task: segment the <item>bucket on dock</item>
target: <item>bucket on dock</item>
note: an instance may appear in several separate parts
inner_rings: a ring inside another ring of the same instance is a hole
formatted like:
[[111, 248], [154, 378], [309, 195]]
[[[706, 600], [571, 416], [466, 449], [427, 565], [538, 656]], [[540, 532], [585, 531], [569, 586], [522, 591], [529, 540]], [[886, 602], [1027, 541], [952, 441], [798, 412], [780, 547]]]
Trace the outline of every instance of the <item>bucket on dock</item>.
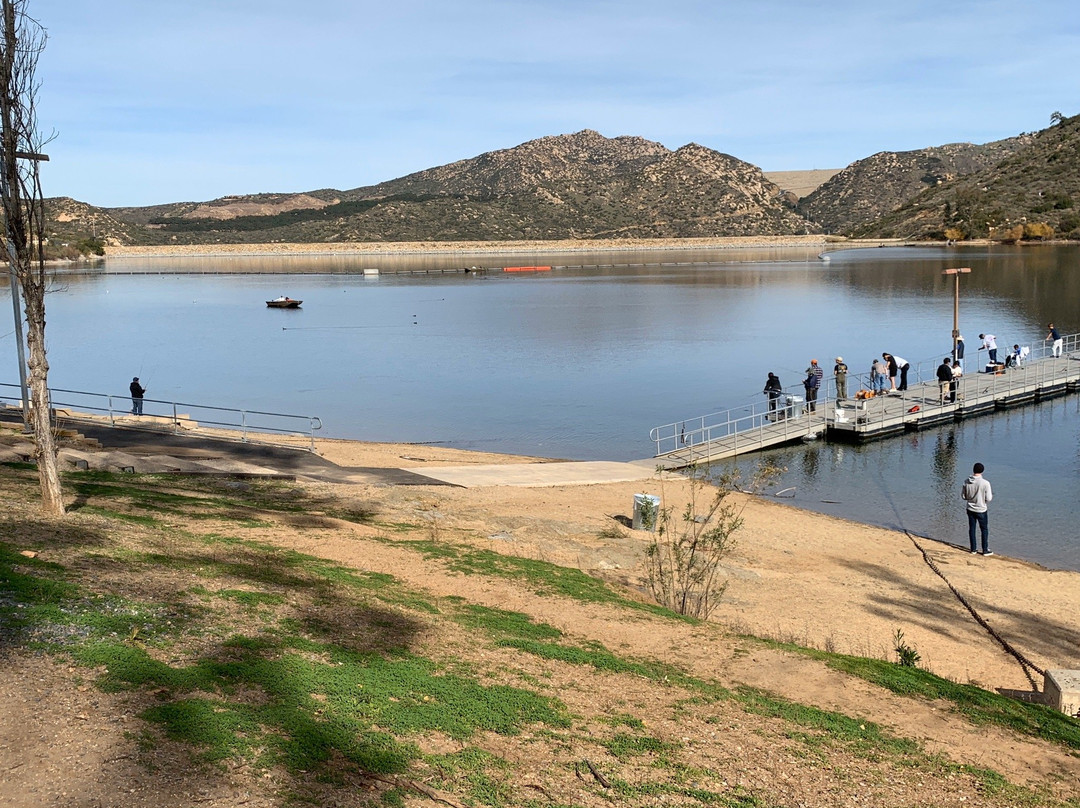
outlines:
[[634, 495], [633, 502], [633, 510], [632, 529], [637, 530], [656, 531], [660, 509], [660, 497], [643, 493]]
[[793, 395], [789, 395], [785, 397], [784, 417], [791, 419], [798, 419], [802, 417], [804, 411], [805, 401], [803, 397]]

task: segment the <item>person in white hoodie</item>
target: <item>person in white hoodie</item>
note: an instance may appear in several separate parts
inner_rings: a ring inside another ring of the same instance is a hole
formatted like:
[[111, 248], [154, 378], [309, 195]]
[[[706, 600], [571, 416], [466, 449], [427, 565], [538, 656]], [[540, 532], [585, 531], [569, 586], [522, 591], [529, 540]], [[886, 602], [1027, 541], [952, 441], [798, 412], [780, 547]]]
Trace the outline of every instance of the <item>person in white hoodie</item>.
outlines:
[[979, 528], [981, 533], [982, 552], [983, 556], [992, 556], [993, 552], [988, 549], [988, 505], [992, 498], [992, 491], [990, 482], [983, 477], [984, 464], [976, 462], [973, 467], [973, 473], [965, 481], [962, 488], [962, 497], [966, 504], [968, 523], [970, 550], [973, 554], [977, 552], [976, 537], [976, 524]]

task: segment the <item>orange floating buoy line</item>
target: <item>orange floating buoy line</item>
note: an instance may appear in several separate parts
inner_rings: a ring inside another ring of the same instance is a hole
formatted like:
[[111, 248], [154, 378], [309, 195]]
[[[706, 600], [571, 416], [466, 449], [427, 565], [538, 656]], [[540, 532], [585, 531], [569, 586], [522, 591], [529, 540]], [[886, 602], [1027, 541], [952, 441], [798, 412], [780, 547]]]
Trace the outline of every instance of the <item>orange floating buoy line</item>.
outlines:
[[552, 267], [550, 266], [524, 266], [520, 267], [504, 267], [503, 272], [540, 272], [551, 271]]

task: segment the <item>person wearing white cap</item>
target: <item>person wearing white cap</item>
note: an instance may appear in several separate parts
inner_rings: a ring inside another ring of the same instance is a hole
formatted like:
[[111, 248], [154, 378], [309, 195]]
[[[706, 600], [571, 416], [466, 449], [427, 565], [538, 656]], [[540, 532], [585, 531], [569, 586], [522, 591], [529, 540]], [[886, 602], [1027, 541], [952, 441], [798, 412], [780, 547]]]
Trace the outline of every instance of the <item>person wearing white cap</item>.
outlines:
[[846, 400], [847, 396], [847, 380], [848, 368], [840, 355], [835, 358], [834, 375], [836, 386], [836, 397], [838, 401]]

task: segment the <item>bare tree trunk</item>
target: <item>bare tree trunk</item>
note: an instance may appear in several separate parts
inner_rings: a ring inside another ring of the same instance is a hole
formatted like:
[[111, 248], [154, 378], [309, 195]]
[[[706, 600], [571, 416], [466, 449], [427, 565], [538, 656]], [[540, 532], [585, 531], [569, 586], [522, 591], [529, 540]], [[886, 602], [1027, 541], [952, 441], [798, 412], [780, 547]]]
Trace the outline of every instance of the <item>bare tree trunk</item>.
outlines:
[[43, 199], [37, 165], [44, 142], [37, 131], [35, 106], [37, 85], [35, 75], [37, 60], [45, 44], [45, 31], [26, 12], [27, 0], [2, 0], [2, 35], [0, 58], [0, 194], [2, 199], [8, 260], [21, 292], [26, 316], [30, 398], [43, 510], [49, 515], [60, 516], [65, 512], [57, 462], [57, 448], [51, 424], [51, 404], [48, 386], [48, 364], [45, 347], [45, 291]]
[[64, 515], [65, 510], [60, 482], [56, 443], [52, 426], [50, 394], [47, 379], [49, 366], [46, 356], [44, 337], [45, 325], [43, 296], [40, 296], [40, 310], [24, 295], [26, 303], [27, 336], [30, 398], [32, 406], [32, 422], [35, 438], [35, 458], [37, 462], [42, 498], [42, 508], [45, 513], [56, 516]]

